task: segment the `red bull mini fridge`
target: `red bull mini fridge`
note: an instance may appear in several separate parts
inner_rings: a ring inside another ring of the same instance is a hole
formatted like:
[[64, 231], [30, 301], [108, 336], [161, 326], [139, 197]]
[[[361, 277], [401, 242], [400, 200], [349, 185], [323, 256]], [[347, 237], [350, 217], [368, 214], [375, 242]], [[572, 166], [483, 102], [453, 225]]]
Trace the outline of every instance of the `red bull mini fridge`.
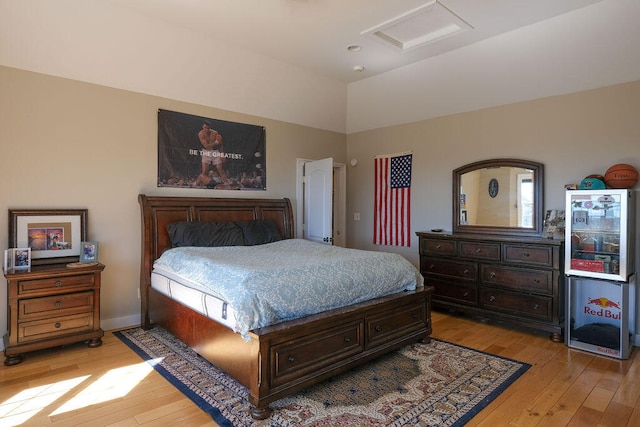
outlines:
[[632, 348], [635, 319], [635, 218], [635, 193], [630, 190], [570, 190], [566, 192], [565, 272], [567, 280], [567, 307], [566, 342], [571, 347], [622, 359], [628, 358]]

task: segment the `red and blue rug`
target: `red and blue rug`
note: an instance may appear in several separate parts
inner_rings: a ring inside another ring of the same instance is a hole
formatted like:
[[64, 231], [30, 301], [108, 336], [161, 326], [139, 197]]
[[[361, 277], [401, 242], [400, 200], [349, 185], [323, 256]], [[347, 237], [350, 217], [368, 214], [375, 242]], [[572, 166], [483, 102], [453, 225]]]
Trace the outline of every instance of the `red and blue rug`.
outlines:
[[428, 344], [418, 343], [410, 345], [294, 395], [272, 403], [273, 413], [269, 419], [257, 422], [250, 417], [247, 389], [225, 374], [160, 327], [144, 332], [140, 327], [113, 333], [171, 383], [211, 416], [215, 422], [221, 426], [462, 426], [520, 377], [531, 365], [434, 339]]

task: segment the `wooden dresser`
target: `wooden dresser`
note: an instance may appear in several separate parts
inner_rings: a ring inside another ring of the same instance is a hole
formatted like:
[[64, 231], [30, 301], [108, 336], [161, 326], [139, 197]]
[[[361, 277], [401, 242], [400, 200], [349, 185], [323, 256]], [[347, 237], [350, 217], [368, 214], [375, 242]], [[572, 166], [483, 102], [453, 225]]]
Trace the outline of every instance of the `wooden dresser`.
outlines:
[[537, 238], [455, 233], [418, 232], [419, 242], [420, 269], [425, 278], [425, 284], [435, 288], [432, 297], [433, 308], [443, 308], [509, 322], [523, 326], [550, 332], [552, 341], [564, 343], [564, 322], [565, 300], [563, 265], [563, 241]]
[[88, 347], [96, 347], [102, 344], [103, 331], [100, 326], [100, 278], [104, 265], [97, 263], [79, 267], [68, 267], [64, 264], [33, 266], [30, 271], [18, 271], [5, 274], [7, 280], [8, 310], [8, 331], [4, 338], [5, 365], [9, 366], [23, 362], [23, 353], [88, 340]]

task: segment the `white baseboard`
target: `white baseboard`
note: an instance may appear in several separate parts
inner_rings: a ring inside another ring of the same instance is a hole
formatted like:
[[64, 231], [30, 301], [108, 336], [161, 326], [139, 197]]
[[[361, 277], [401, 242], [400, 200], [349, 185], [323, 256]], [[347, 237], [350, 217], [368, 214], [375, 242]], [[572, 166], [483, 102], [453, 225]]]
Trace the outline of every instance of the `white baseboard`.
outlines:
[[141, 324], [141, 317], [138, 313], [138, 315], [134, 315], [116, 318], [108, 319], [101, 319], [101, 326], [103, 330], [108, 331], [121, 329], [129, 327], [137, 326]]

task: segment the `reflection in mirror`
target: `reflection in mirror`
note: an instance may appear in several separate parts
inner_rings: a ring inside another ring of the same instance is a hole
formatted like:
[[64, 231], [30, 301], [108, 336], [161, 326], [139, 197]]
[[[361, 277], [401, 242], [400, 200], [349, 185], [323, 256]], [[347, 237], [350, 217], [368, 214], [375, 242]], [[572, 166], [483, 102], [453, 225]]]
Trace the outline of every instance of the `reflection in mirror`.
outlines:
[[461, 199], [466, 200], [464, 212], [467, 220], [466, 225], [476, 225], [518, 227], [531, 228], [533, 216], [533, 171], [528, 169], [505, 167], [500, 167], [489, 169], [480, 169], [466, 173], [461, 176]]
[[498, 159], [478, 162], [454, 170], [454, 231], [520, 235], [540, 235], [542, 228], [542, 164], [512, 159]]

